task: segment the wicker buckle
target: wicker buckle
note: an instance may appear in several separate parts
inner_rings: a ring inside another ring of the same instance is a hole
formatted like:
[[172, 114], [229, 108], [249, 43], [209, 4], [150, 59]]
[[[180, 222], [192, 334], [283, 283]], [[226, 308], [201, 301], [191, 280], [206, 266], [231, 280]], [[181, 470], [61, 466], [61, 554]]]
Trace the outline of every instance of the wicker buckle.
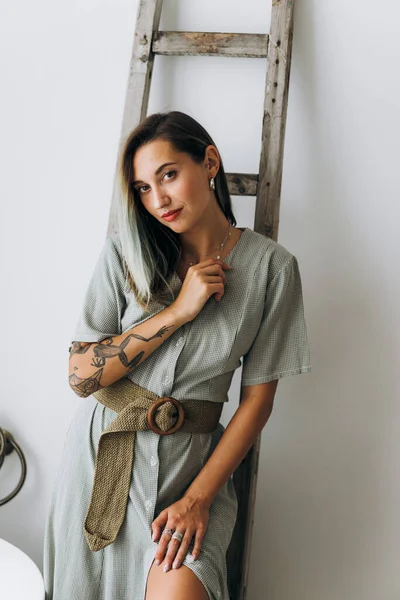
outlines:
[[[179, 401], [174, 398], [170, 397], [162, 397], [157, 400], [148, 408], [147, 415], [147, 421], [148, 425], [151, 430], [159, 435], [170, 435], [174, 433], [180, 429], [183, 423], [185, 414], [184, 409], [182, 405]], [[155, 413], [159, 407], [167, 402], [171, 402], [178, 410], [178, 417], [176, 422], [171, 428], [166, 431], [159, 428], [156, 423], [154, 417], [155, 417]]]

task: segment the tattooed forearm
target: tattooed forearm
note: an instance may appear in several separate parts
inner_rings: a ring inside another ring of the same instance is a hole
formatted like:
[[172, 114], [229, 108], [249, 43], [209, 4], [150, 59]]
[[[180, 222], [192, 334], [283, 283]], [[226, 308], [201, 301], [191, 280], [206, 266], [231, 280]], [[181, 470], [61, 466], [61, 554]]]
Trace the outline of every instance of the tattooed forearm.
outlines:
[[87, 397], [99, 390], [110, 385], [125, 375], [142, 362], [178, 327], [175, 312], [167, 308], [155, 315], [144, 323], [136, 326], [120, 335], [116, 334], [98, 342], [87, 342], [73, 341], [70, 349], [69, 372], [69, 384], [72, 390], [80, 397]]
[[121, 362], [125, 367], [130, 369], [138, 364], [145, 353], [144, 350], [140, 352], [129, 362], [125, 352], [125, 349], [132, 338], [139, 339], [143, 341], [148, 342], [155, 338], [163, 336], [171, 326], [167, 327], [163, 326], [155, 334], [148, 338], [133, 333], [128, 335], [119, 345], [112, 343], [114, 342], [113, 338], [109, 338], [93, 346], [94, 357], [91, 366], [102, 367], [105, 365], [107, 359], [117, 356]]
[[102, 388], [100, 381], [103, 370], [104, 369], [100, 369], [89, 377], [85, 378], [80, 378], [75, 374], [70, 375], [69, 380], [70, 386], [77, 395], [81, 397], [86, 397], [90, 395], [96, 391]]
[[137, 334], [130, 334], [129, 338], [130, 337], [134, 337], [143, 341], [150, 341], [155, 338], [160, 337], [161, 337], [171, 328], [175, 326], [173, 325], [169, 325], [171, 326], [164, 326], [159, 329], [154, 335], [149, 338], [146, 338]]
[[[145, 351], [141, 351], [129, 362], [124, 352], [118, 355], [119, 358], [123, 365], [129, 369], [130, 369], [137, 365], [145, 354]], [[108, 355], [107, 357], [95, 358], [92, 359], [91, 366], [98, 367], [104, 367], [106, 360], [106, 358], [110, 358]]]
[[89, 349], [91, 344], [89, 343], [83, 343], [74, 341], [70, 347], [69, 349], [70, 355], [71, 356], [75, 354], [85, 354], [88, 350]]

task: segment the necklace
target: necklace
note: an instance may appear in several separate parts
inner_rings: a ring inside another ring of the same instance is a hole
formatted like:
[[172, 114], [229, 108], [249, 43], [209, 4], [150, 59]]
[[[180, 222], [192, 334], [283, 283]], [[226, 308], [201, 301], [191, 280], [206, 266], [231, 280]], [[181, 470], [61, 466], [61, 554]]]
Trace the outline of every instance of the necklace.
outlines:
[[[231, 234], [231, 223], [229, 223], [228, 230], [222, 243], [218, 246], [217, 245], [216, 251], [218, 251], [218, 254], [216, 258], [219, 259], [221, 258], [222, 251], [225, 245], [228, 238]], [[195, 264], [198, 264], [194, 261], [189, 261], [189, 265], [191, 266]], [[214, 252], [210, 252], [212, 253], [205, 254], [204, 257], [208, 256]]]

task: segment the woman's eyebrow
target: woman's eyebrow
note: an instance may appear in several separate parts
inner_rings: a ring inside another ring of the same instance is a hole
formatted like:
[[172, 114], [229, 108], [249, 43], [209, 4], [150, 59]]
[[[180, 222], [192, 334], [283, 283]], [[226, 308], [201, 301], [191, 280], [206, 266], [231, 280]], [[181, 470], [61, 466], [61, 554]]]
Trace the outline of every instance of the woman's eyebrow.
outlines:
[[[169, 163], [165, 163], [158, 167], [156, 171], [155, 170], [155, 175], [157, 175], [167, 166], [171, 165], [178, 164], [177, 162], [167, 162]], [[135, 180], [133, 183], [133, 185], [135, 185], [139, 183], [144, 183], [143, 181], [139, 180]]]

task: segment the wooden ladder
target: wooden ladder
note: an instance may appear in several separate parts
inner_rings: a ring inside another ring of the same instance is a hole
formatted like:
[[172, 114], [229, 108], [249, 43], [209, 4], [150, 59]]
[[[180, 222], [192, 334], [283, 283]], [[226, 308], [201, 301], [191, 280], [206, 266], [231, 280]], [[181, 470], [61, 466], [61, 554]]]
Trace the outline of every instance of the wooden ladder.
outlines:
[[[272, 6], [270, 34], [211, 33], [199, 32], [163, 31], [158, 30], [162, 7], [162, 0], [140, 0], [138, 9], [117, 161], [124, 141], [129, 133], [147, 116], [149, 94], [155, 55], [198, 55], [232, 57], [267, 58], [267, 67], [262, 126], [262, 144], [258, 174], [226, 173], [230, 195], [256, 196], [254, 230], [277, 241], [278, 232], [281, 185], [293, 31], [293, 14], [294, 0], [271, 0]], [[245, 600], [251, 545], [261, 435], [233, 475], [239, 504], [238, 516], [231, 543], [227, 553], [228, 583], [231, 600]], [[118, 227], [116, 215], [117, 171], [116, 167], [107, 236], [117, 232]]]

